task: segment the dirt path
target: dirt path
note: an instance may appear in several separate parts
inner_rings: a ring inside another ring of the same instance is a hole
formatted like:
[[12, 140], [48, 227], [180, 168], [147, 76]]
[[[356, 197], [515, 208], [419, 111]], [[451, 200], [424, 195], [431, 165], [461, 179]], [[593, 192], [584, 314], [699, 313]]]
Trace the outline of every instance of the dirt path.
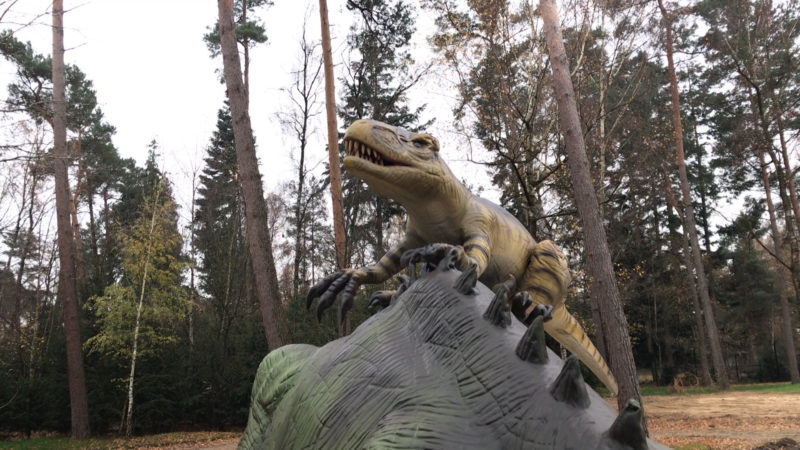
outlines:
[[[724, 393], [678, 396], [646, 396], [644, 402], [651, 437], [671, 447], [682, 447], [700, 444], [716, 449], [749, 449], [785, 438], [800, 442], [800, 394], [780, 394], [749, 392], [728, 392]], [[226, 437], [222, 439], [200, 441], [190, 444], [178, 444], [156, 447], [161, 449], [184, 450], [193, 449], [236, 450], [239, 437]], [[697, 445], [689, 448], [705, 448]]]
[[777, 394], [750, 392], [728, 392], [723, 393], [683, 396], [650, 396], [644, 398], [645, 410], [648, 416], [648, 424], [652, 437], [670, 446], [681, 446], [693, 443], [703, 443], [714, 448], [736, 448], [749, 449], [768, 442], [774, 442], [786, 437], [800, 442], [800, 394]]

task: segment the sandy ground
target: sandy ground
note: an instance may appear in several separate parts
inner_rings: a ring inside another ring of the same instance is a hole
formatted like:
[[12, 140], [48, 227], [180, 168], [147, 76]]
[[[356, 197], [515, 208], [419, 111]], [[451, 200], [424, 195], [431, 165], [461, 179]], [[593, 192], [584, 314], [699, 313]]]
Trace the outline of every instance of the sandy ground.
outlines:
[[[785, 438], [800, 442], [800, 394], [777, 394], [750, 392], [729, 392], [725, 393], [679, 396], [648, 396], [643, 399], [652, 438], [671, 447], [679, 447], [702, 444], [714, 449], [749, 449]], [[161, 447], [176, 450], [185, 450], [197, 448], [219, 450], [236, 450], [239, 438], [228, 438], [189, 445], [185, 444]]]
[[800, 394], [777, 394], [750, 392], [728, 392], [723, 393], [683, 396], [650, 396], [643, 399], [651, 437], [670, 446], [681, 446], [693, 443], [703, 443], [714, 448], [741, 448], [748, 449], [787, 437], [800, 443]]

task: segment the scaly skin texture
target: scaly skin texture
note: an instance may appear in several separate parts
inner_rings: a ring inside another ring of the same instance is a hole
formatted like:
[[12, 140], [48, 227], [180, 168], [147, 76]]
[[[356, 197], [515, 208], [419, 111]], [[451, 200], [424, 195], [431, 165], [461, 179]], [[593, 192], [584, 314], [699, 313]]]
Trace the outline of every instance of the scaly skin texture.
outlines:
[[585, 385], [574, 355], [564, 362], [544, 345], [543, 317], [537, 316], [528, 329], [511, 318], [507, 308], [507, 287], [503, 285], [494, 293], [477, 281], [472, 265], [464, 274], [454, 269], [458, 254], [451, 249], [427, 262], [443, 257], [436, 268], [418, 276], [405, 277], [398, 294], [387, 307], [360, 325], [353, 333], [319, 348], [301, 344], [288, 345], [269, 353], [259, 367], [253, 385], [249, 420], [238, 449], [563, 449], [654, 450], [667, 448], [645, 438], [640, 406], [633, 400], [618, 415], [606, 401]]
[[[308, 296], [309, 307], [314, 298], [319, 297], [318, 318], [342, 293], [340, 306], [345, 314], [349, 310], [355, 292], [360, 285], [381, 283], [399, 272], [405, 263], [440, 258], [445, 251], [454, 248], [457, 252], [457, 266], [463, 270], [473, 263], [479, 280], [490, 287], [503, 282], [516, 292], [511, 301], [511, 309], [521, 321], [528, 323], [536, 305], [552, 306], [552, 320], [545, 321], [544, 330], [581, 359], [616, 396], [618, 390], [616, 382], [607, 365], [580, 325], [566, 309], [564, 303], [570, 278], [567, 260], [559, 248], [549, 241], [536, 242], [521, 223], [504, 209], [488, 200], [472, 195], [455, 177], [440, 156], [438, 140], [425, 132], [417, 134], [376, 121], [359, 119], [348, 129], [343, 139], [347, 153], [343, 162], [346, 170], [364, 180], [375, 193], [394, 199], [404, 207], [408, 215], [404, 239], [377, 262], [364, 268], [350, 269], [331, 275], [313, 287]], [[383, 305], [390, 297], [384, 293]]]

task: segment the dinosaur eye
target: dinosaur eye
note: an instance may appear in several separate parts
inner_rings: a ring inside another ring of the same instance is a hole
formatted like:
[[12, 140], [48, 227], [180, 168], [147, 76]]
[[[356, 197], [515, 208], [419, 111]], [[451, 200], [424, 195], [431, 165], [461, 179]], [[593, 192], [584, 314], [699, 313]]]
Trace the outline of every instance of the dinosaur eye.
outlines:
[[413, 145], [417, 148], [421, 148], [425, 146], [427, 142], [421, 139], [418, 139], [413, 141]]

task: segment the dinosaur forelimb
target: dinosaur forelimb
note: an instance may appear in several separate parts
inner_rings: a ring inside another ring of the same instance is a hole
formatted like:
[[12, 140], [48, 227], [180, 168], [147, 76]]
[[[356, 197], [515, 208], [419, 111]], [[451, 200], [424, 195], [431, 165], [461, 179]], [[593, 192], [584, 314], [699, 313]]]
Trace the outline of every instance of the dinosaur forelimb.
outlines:
[[342, 321], [351, 307], [355, 293], [362, 281], [366, 276], [366, 272], [362, 269], [354, 269], [350, 268], [335, 273], [325, 278], [310, 289], [307, 299], [307, 310], [313, 302], [314, 298], [319, 297], [319, 302], [316, 315], [318, 321], [321, 320], [322, 315], [325, 310], [332, 306], [337, 297], [341, 292], [341, 298], [339, 306], [341, 312], [340, 317]]

